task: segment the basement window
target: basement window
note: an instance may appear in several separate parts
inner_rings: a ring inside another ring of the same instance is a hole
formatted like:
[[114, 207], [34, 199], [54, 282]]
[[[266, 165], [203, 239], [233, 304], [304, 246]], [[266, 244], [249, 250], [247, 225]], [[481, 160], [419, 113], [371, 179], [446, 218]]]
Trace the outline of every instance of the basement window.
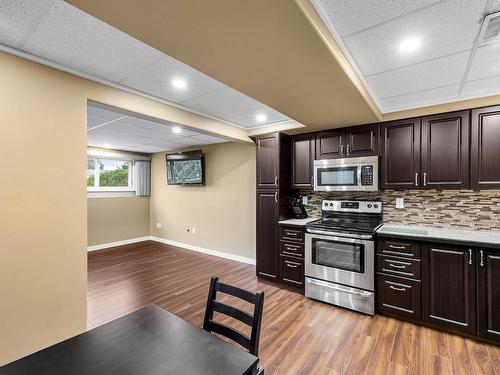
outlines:
[[122, 160], [88, 157], [87, 166], [87, 192], [104, 192], [127, 191], [133, 191], [133, 162], [129, 160]]

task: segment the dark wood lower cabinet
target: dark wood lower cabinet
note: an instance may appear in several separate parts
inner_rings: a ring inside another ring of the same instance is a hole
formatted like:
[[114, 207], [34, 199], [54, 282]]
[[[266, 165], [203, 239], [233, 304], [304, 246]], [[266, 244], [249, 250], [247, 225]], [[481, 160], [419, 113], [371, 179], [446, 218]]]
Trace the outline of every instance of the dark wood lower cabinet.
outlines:
[[298, 258], [280, 255], [280, 281], [284, 282], [288, 284], [300, 287], [304, 287], [304, 261]]
[[380, 311], [384, 311], [391, 315], [406, 317], [415, 320], [420, 320], [421, 316], [421, 282], [419, 281], [386, 275], [379, 274], [377, 277], [377, 306]]
[[256, 271], [258, 276], [274, 279], [278, 279], [278, 231], [279, 211], [279, 192], [276, 190], [270, 190], [268, 191], [257, 191], [257, 224], [256, 222], [257, 258]]
[[476, 333], [476, 325], [475, 260], [474, 250], [457, 246], [445, 246], [441, 244], [423, 244], [423, 292], [422, 299], [423, 311], [422, 318], [425, 322], [435, 324], [458, 331], [469, 333]]
[[477, 315], [478, 325], [478, 334], [486, 338], [500, 342], [500, 250], [488, 250], [478, 249], [477, 254], [476, 261], [478, 265], [477, 283], [478, 299], [477, 297], [478, 304]]

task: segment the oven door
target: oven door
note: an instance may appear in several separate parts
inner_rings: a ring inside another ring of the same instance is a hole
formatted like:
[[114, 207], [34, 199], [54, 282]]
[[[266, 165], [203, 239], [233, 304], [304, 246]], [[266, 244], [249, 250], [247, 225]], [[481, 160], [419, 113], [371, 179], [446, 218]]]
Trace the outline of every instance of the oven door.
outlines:
[[306, 233], [305, 250], [305, 275], [311, 277], [327, 281], [372, 291], [374, 290], [374, 241], [340, 237], [325, 235]]

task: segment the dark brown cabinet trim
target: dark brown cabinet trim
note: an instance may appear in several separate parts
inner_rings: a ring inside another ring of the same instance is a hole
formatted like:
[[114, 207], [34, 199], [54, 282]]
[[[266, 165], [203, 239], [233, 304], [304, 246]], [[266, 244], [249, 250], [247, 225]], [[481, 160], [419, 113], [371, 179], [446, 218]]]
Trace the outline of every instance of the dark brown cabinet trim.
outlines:
[[291, 187], [293, 188], [312, 189], [314, 184], [313, 182], [314, 174], [313, 166], [315, 158], [316, 138], [315, 133], [293, 136], [291, 141], [292, 157], [292, 180]]

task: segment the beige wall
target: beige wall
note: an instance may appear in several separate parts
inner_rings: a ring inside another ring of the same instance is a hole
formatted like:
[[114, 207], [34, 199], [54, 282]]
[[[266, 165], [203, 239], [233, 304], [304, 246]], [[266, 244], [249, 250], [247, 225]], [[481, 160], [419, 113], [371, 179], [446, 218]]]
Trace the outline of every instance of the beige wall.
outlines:
[[[164, 153], [154, 154], [152, 164], [152, 186], [150, 231], [151, 235], [212, 250], [255, 259], [255, 146], [232, 142], [204, 147], [206, 174], [206, 186], [198, 187], [168, 186], [166, 182], [166, 162]], [[196, 228], [196, 234], [187, 231], [187, 228]], [[162, 229], [156, 229], [156, 222], [162, 223]]]
[[246, 131], [142, 97], [111, 88], [1, 52], [0, 57], [0, 185], [2, 200], [0, 220], [0, 295], [2, 300], [0, 310], [0, 365], [4, 364], [86, 330], [87, 235], [86, 150], [86, 108], [88, 99], [151, 116], [214, 132], [219, 132], [244, 142], [251, 142]]
[[148, 236], [149, 236], [150, 197], [117, 197], [103, 198], [89, 198], [88, 203], [87, 224], [88, 228], [87, 241], [88, 246], [96, 245]]

